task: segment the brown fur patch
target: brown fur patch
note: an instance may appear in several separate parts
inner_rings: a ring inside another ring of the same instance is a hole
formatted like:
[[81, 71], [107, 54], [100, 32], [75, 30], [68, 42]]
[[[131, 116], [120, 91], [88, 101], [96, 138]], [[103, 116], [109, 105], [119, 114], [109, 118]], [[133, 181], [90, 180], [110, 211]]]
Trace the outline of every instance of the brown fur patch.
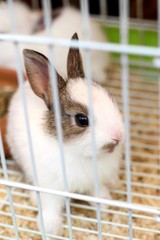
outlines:
[[[63, 91], [63, 95], [61, 91], [61, 95], [60, 99], [61, 111], [61, 122], [63, 134], [63, 138], [64, 142], [72, 140], [78, 138], [87, 131], [88, 127], [79, 127], [75, 122], [74, 117], [77, 113], [81, 113], [87, 116], [88, 116], [88, 114], [87, 107], [79, 103], [75, 102], [71, 100], [68, 94]], [[51, 111], [47, 111], [45, 118], [45, 122], [44, 127], [45, 125], [45, 130], [47, 133], [57, 137], [57, 134], [55, 116], [54, 110], [53, 107]]]

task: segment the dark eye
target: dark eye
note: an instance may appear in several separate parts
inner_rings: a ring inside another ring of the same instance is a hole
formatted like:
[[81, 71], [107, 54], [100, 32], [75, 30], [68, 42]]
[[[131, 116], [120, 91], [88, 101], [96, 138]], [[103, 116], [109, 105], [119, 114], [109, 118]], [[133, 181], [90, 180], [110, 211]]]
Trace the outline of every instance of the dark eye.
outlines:
[[86, 115], [79, 113], [75, 115], [75, 120], [76, 124], [80, 127], [84, 127], [88, 126], [89, 122], [88, 117]]

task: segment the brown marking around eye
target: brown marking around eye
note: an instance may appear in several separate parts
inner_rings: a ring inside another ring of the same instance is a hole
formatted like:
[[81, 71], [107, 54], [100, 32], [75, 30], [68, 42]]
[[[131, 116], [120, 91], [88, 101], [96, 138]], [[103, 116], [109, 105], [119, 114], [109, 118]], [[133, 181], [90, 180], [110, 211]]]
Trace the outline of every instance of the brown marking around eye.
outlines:
[[[66, 142], [71, 141], [77, 139], [82, 135], [88, 130], [88, 127], [81, 127], [77, 126], [74, 120], [74, 116], [78, 113], [81, 113], [87, 116], [88, 116], [88, 112], [87, 107], [79, 103], [71, 101], [71, 100], [68, 96], [68, 98], [64, 100], [63, 98], [63, 102], [61, 106], [61, 120], [63, 135], [63, 141]], [[45, 128], [45, 132], [56, 137], [57, 139], [57, 134], [55, 118], [54, 110], [52, 109], [51, 111], [47, 111], [45, 117], [45, 125], [44, 123]]]

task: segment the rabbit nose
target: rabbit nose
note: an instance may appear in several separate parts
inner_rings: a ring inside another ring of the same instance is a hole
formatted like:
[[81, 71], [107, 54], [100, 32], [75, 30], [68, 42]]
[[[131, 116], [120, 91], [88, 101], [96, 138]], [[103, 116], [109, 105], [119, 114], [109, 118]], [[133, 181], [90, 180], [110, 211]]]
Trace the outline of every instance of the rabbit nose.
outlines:
[[117, 131], [116, 130], [112, 136], [112, 140], [116, 142], [118, 145], [119, 142], [122, 138], [122, 132], [118, 130]]

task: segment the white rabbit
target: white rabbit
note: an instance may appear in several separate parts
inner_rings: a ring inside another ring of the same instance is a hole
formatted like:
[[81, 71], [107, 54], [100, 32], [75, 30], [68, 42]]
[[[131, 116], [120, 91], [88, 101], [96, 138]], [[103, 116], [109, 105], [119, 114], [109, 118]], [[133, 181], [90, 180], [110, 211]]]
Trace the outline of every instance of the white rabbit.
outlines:
[[[41, 19], [42, 15], [43, 14], [39, 11], [33, 11], [25, 4], [21, 2], [19, 2], [13, 1], [13, 6], [14, 10], [12, 14], [14, 14], [15, 20], [16, 30], [14, 33], [18, 34], [27, 35], [31, 34], [35, 30], [39, 20]], [[1, 51], [0, 60], [0, 67], [6, 67], [14, 69], [16, 68], [16, 64], [15, 49], [13, 43], [7, 41], [7, 42], [0, 41], [0, 53]], [[8, 34], [12, 33], [12, 25], [10, 17], [9, 7], [7, 3], [8, 2], [0, 2], [0, 33]]]
[[[89, 116], [88, 92], [87, 83], [83, 68], [82, 59], [79, 50], [70, 48], [67, 59], [67, 78], [66, 82], [56, 71], [61, 111], [61, 119], [63, 134], [65, 163], [68, 183], [68, 191], [94, 195], [94, 179], [92, 161], [91, 132]], [[50, 86], [49, 69], [49, 60], [43, 55], [32, 50], [23, 50], [26, 72], [29, 80], [24, 84], [28, 110], [28, 114], [37, 172], [40, 186], [60, 190], [64, 190], [61, 162], [55, 122], [55, 115], [52, 103], [52, 95]], [[107, 91], [95, 82], [93, 82], [91, 87], [92, 91], [93, 114], [94, 120], [94, 127], [96, 139], [97, 167], [100, 189], [100, 197], [105, 198], [110, 198], [108, 186], [115, 185], [118, 178], [120, 161], [121, 161], [123, 137], [123, 124], [121, 115], [116, 104]], [[13, 97], [9, 108], [7, 134], [7, 140], [13, 157], [23, 170], [28, 181], [33, 183], [32, 169], [22, 105], [20, 98], [20, 91], [18, 90]], [[41, 195], [44, 223], [46, 232], [52, 234], [57, 234], [60, 230], [62, 222], [62, 218], [61, 213], [64, 206], [64, 199], [50, 195]], [[78, 39], [76, 32], [71, 39]]]
[[[63, 8], [57, 18], [55, 18], [51, 26], [51, 36], [54, 38], [70, 39], [70, 36], [74, 33], [72, 32], [77, 32], [81, 41], [84, 39], [83, 30], [82, 18], [81, 13], [77, 10], [71, 7]], [[93, 78], [101, 83], [107, 83], [107, 77], [106, 70], [109, 66], [109, 54], [106, 52], [94, 50], [91, 53], [91, 73]], [[0, 53], [5, 52], [0, 56], [0, 66], [8, 66], [15, 69], [16, 67], [15, 55], [14, 52], [13, 45], [7, 42], [0, 43]], [[67, 77], [66, 67], [67, 55], [69, 48], [65, 47], [59, 47], [57, 46], [54, 48], [55, 52], [55, 67], [64, 79]], [[90, 17], [89, 19], [90, 31], [90, 40], [100, 42], [106, 42], [106, 38], [101, 28], [101, 26], [97, 23]], [[27, 48], [35, 50], [44, 54], [48, 57], [48, 50], [47, 46], [43, 45], [35, 44], [21, 44], [21, 50]], [[45, 30], [41, 31], [41, 32], [34, 34], [34, 36], [41, 37], [47, 36]], [[82, 57], [84, 61], [84, 51], [82, 51]], [[7, 49], [7, 51], [4, 52], [5, 49]]]
[[[16, 33], [23, 34], [28, 34], [32, 33], [33, 29], [38, 21], [42, 14], [40, 11], [33, 11], [25, 4], [21, 2], [19, 2], [13, 1], [13, 5], [14, 11], [11, 13], [14, 14], [16, 27]], [[1, 2], [0, 5], [0, 33], [11, 33], [12, 31], [12, 25], [10, 17], [9, 7], [7, 3], [8, 2]]]

